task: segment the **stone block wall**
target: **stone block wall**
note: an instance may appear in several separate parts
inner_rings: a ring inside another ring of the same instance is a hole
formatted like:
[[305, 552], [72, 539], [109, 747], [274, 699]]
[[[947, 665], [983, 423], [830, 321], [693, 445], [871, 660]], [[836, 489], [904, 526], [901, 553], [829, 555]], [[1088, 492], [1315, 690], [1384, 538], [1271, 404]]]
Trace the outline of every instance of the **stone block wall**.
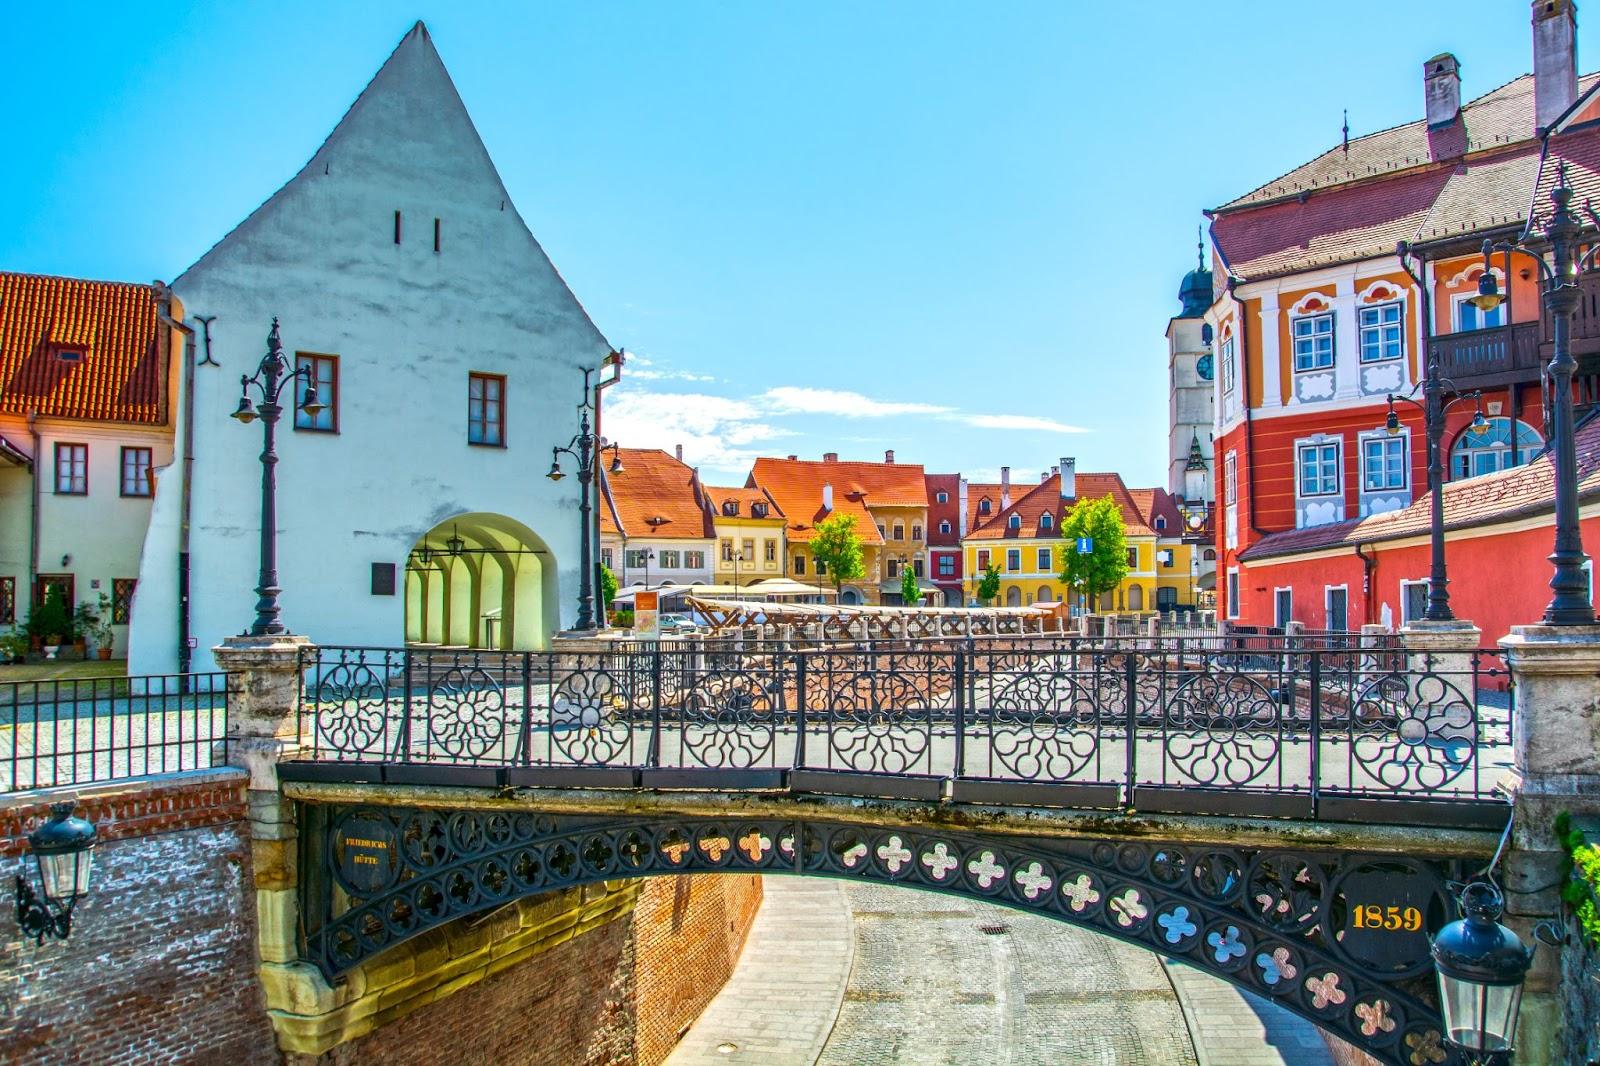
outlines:
[[[200, 1062], [245, 1066], [276, 1063], [278, 1056], [256, 976], [254, 897], [245, 819], [245, 773], [223, 769], [79, 789], [79, 815], [96, 823], [99, 832], [90, 895], [76, 908], [71, 939], [37, 945], [23, 938], [10, 912], [0, 917], [0, 1061], [10, 1064], [154, 1064]], [[24, 869], [27, 833], [48, 816], [50, 803], [72, 795], [64, 789], [0, 797], [0, 881], [9, 911], [12, 878]]]

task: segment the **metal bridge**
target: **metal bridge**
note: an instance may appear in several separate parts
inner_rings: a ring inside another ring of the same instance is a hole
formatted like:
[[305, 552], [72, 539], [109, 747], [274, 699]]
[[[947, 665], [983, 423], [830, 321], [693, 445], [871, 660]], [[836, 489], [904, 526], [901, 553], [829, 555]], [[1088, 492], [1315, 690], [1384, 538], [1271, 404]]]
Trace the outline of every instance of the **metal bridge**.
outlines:
[[1495, 652], [1432, 659], [1388, 645], [1225, 638], [1182, 640], [1028, 638], [819, 645], [635, 645], [604, 652], [506, 653], [320, 647], [304, 659], [298, 755], [278, 765], [287, 792], [300, 800], [302, 868], [329, 874], [302, 880], [303, 954], [332, 979], [418, 932], [532, 893], [601, 881], [686, 872], [789, 873], [867, 879], [984, 899], [1052, 916], [1175, 956], [1281, 1004], [1389, 1063], [1444, 1063], [1427, 936], [1451, 918], [1447, 886], [1481, 868], [1511, 810], [1495, 787], [1510, 766], [1511, 712], [1506, 670]]

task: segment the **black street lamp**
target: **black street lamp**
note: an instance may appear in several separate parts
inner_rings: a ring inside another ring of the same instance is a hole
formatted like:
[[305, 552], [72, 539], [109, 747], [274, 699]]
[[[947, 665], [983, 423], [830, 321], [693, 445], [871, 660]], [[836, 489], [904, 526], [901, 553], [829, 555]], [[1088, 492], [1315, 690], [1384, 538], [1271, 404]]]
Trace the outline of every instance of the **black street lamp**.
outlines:
[[[1583, 230], [1571, 207], [1572, 194], [1564, 163], [1558, 168], [1558, 183], [1549, 195], [1554, 209], [1543, 233], [1554, 263], [1546, 261], [1543, 247], [1535, 251], [1528, 243], [1533, 234], [1533, 218], [1517, 242], [1484, 242], [1484, 273], [1480, 276], [1479, 293], [1471, 301], [1483, 310], [1491, 310], [1503, 301], [1489, 267], [1492, 250], [1504, 250], [1508, 267], [1512, 251], [1524, 253], [1538, 265], [1553, 332], [1553, 355], [1547, 371], [1551, 380], [1549, 421], [1555, 478], [1555, 547], [1549, 559], [1555, 569], [1549, 584], [1554, 593], [1542, 619], [1546, 625], [1594, 625], [1596, 618], [1590, 599], [1579, 517], [1572, 382], [1577, 365], [1571, 351], [1571, 320], [1582, 298], [1576, 277], [1594, 266], [1600, 245], [1593, 246], [1580, 257], [1575, 255]], [[1591, 221], [1600, 227], [1600, 219], [1586, 203], [1585, 209]]]
[[[283, 411], [280, 401], [283, 392], [303, 378], [306, 385], [297, 408], [313, 416], [325, 409], [318, 397], [314, 373], [308, 365], [290, 370], [281, 345], [278, 320], [274, 317], [268, 339], [267, 350], [253, 376], [241, 376], [241, 399], [232, 417], [245, 424], [261, 419], [264, 427], [264, 448], [261, 455], [262, 473], [262, 497], [256, 615], [248, 636], [282, 635], [288, 631], [280, 619], [276, 529], [276, 426]], [[261, 401], [258, 408], [251, 402], [250, 392], [253, 385]]]
[[28, 842], [35, 858], [39, 890], [37, 894], [22, 874], [16, 876], [16, 911], [18, 924], [24, 935], [33, 937], [37, 946], [47, 937], [64, 940], [70, 935], [72, 913], [76, 904], [88, 891], [96, 833], [94, 824], [73, 815], [74, 802], [52, 804], [50, 819], [27, 836]]
[[[592, 538], [592, 490], [596, 487], [597, 465], [601, 442], [591, 430], [590, 416], [594, 408], [591, 389], [592, 368], [584, 368], [583, 401], [578, 406], [581, 427], [566, 446], [552, 446], [552, 464], [547, 476], [554, 481], [559, 481], [565, 476], [561, 468], [561, 455], [566, 454], [576, 462], [581, 485], [580, 508], [580, 570], [579, 607], [575, 629], [584, 631], [596, 629], [595, 586], [597, 581]], [[611, 469], [612, 473], [622, 473], [620, 454], [616, 454]]]
[[1410, 404], [1423, 411], [1427, 459], [1428, 490], [1430, 495], [1430, 568], [1429, 589], [1424, 620], [1431, 622], [1450, 622], [1455, 618], [1449, 602], [1444, 530], [1443, 486], [1444, 480], [1443, 438], [1445, 414], [1456, 404], [1471, 400], [1480, 405], [1469, 429], [1479, 437], [1487, 431], [1489, 425], [1482, 412], [1480, 390], [1463, 392], [1442, 375], [1439, 361], [1432, 348], [1432, 314], [1430, 294], [1423, 273], [1413, 266], [1413, 260], [1422, 261], [1404, 240], [1397, 244], [1396, 253], [1402, 267], [1417, 287], [1425, 358], [1422, 402], [1399, 394], [1389, 394], [1385, 428], [1390, 435], [1397, 435], [1402, 428], [1394, 406], [1397, 401]]
[[1504, 908], [1501, 894], [1491, 883], [1481, 881], [1464, 886], [1458, 903], [1463, 917], [1444, 926], [1433, 941], [1431, 950], [1435, 964], [1446, 1039], [1475, 1066], [1496, 1066], [1510, 1062], [1525, 977], [1532, 961], [1534, 949], [1524, 945], [1515, 932], [1498, 922]]

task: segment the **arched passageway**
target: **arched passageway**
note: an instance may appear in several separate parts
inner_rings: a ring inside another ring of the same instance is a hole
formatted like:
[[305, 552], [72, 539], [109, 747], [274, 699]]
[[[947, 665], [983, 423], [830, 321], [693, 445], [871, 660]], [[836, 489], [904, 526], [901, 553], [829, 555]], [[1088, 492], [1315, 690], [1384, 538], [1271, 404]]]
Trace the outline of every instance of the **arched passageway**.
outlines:
[[559, 624], [559, 597], [554, 564], [544, 541], [528, 527], [506, 516], [484, 513], [466, 513], [439, 523], [416, 541], [407, 559], [404, 605], [407, 644], [497, 650], [543, 650]]

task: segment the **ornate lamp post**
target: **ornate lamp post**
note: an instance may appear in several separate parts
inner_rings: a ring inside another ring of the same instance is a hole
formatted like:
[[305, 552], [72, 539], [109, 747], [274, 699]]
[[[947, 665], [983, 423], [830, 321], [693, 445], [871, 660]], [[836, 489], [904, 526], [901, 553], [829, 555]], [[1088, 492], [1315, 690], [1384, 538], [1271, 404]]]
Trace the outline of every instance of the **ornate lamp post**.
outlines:
[[1436, 968], [1446, 1039], [1476, 1066], [1499, 1066], [1510, 1062], [1524, 981], [1534, 954], [1513, 931], [1498, 922], [1504, 908], [1500, 892], [1489, 882], [1476, 882], [1463, 888], [1459, 902], [1463, 917], [1444, 926], [1434, 940], [1431, 949]]
[[74, 805], [71, 801], [52, 805], [50, 819], [27, 836], [35, 859], [39, 889], [36, 893], [23, 874], [16, 877], [16, 911], [18, 924], [25, 936], [32, 936], [38, 946], [47, 937], [64, 940], [70, 935], [72, 914], [75, 905], [88, 891], [96, 833], [94, 824], [73, 815]]
[[[579, 429], [566, 446], [552, 446], [552, 464], [547, 476], [554, 481], [560, 481], [565, 475], [561, 468], [561, 457], [564, 453], [575, 461], [581, 486], [580, 507], [580, 569], [579, 608], [575, 628], [581, 631], [597, 629], [595, 602], [596, 569], [594, 563], [591, 513], [593, 508], [591, 495], [596, 483], [596, 470], [602, 442], [591, 430], [590, 417], [594, 407], [591, 385], [593, 369], [584, 368], [583, 401], [578, 406], [580, 417]], [[610, 468], [612, 473], [621, 473], [623, 469], [619, 453]]]
[[[1555, 547], [1549, 559], [1555, 569], [1549, 584], [1554, 593], [1542, 619], [1546, 625], [1594, 625], [1596, 616], [1590, 603], [1579, 519], [1572, 382], [1577, 363], [1571, 352], [1571, 323], [1581, 299], [1577, 276], [1594, 266], [1600, 245], [1593, 246], [1579, 258], [1575, 256], [1583, 230], [1571, 208], [1572, 194], [1564, 163], [1558, 170], [1558, 184], [1550, 193], [1553, 211], [1544, 233], [1552, 261], [1547, 261], [1543, 250], [1529, 248], [1532, 223], [1517, 242], [1484, 242], [1484, 270], [1475, 304], [1486, 311], [1498, 306], [1503, 300], [1490, 269], [1490, 255], [1495, 248], [1505, 252], [1508, 267], [1513, 250], [1525, 254], [1538, 265], [1553, 331], [1553, 355], [1548, 370], [1552, 386], [1550, 420], [1555, 479]], [[1590, 220], [1600, 227], [1600, 218], [1585, 204]]]
[[1446, 564], [1442, 488], [1444, 481], [1443, 438], [1445, 414], [1456, 404], [1471, 400], [1480, 404], [1469, 430], [1480, 437], [1489, 427], [1481, 408], [1481, 391], [1461, 392], [1450, 380], [1443, 377], [1439, 362], [1432, 349], [1432, 314], [1430, 294], [1423, 273], [1412, 264], [1422, 262], [1411, 250], [1408, 242], [1400, 241], [1395, 248], [1400, 264], [1418, 289], [1425, 359], [1422, 402], [1399, 394], [1389, 394], [1385, 429], [1391, 435], [1397, 435], [1402, 427], [1395, 409], [1395, 402], [1407, 403], [1423, 411], [1427, 459], [1428, 490], [1430, 495], [1430, 567], [1429, 590], [1424, 620], [1431, 622], [1450, 622], [1455, 618], [1449, 603], [1448, 580]]
[[[250, 636], [282, 635], [288, 631], [280, 619], [276, 529], [276, 426], [283, 411], [280, 400], [284, 391], [303, 379], [306, 385], [297, 408], [312, 416], [325, 409], [318, 397], [314, 375], [310, 367], [289, 368], [281, 346], [278, 320], [275, 316], [268, 338], [267, 349], [254, 375], [241, 376], [241, 400], [231, 416], [246, 425], [260, 418], [264, 428], [264, 447], [260, 459], [262, 466], [262, 491], [259, 570], [257, 592], [256, 618], [249, 631]], [[250, 395], [253, 386], [260, 399], [259, 407], [252, 403]]]

